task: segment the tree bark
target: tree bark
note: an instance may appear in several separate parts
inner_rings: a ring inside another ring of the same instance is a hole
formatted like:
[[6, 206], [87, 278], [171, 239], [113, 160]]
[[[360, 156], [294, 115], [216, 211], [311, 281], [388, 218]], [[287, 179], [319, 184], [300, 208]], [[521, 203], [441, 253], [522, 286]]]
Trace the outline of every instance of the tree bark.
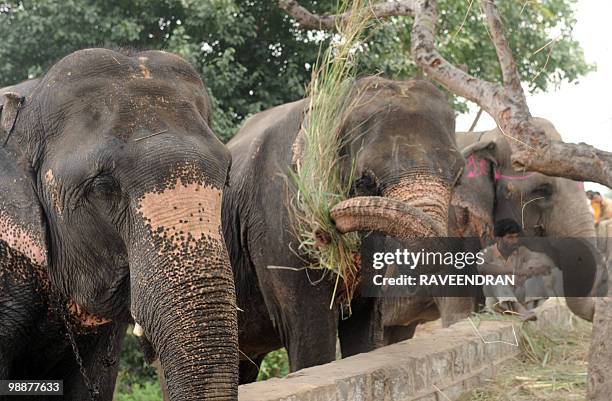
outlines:
[[587, 399], [590, 401], [608, 401], [612, 392], [612, 369], [610, 369], [612, 350], [612, 344], [610, 340], [610, 333], [612, 333], [612, 297], [601, 298], [596, 300], [595, 314], [593, 322], [593, 327], [592, 340], [589, 355], [589, 364], [587, 390]]

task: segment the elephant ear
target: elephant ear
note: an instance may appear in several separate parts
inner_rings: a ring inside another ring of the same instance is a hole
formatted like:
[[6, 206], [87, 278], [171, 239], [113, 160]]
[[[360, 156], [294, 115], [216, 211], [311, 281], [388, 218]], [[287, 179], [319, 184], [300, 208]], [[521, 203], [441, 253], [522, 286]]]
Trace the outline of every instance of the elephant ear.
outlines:
[[486, 245], [492, 236], [493, 228], [495, 197], [495, 168], [497, 164], [496, 155], [496, 144], [492, 141], [474, 143], [463, 149], [462, 153], [465, 159], [466, 164], [461, 181], [454, 189], [449, 212], [449, 231], [455, 236], [467, 238], [478, 238], [482, 245]]
[[477, 155], [481, 158], [485, 159], [497, 164], [497, 147], [495, 141], [486, 141], [480, 142], [480, 141], [472, 144], [466, 147], [462, 151], [462, 155], [467, 159], [471, 155]]
[[462, 154], [466, 162], [465, 170], [463, 176], [467, 178], [478, 178], [488, 180], [490, 180], [493, 186], [495, 182], [495, 171], [498, 167], [499, 163], [498, 150], [497, 144], [493, 141], [485, 141], [481, 142], [476, 142], [468, 146], [462, 150]]
[[5, 144], [15, 125], [18, 116], [19, 110], [25, 98], [14, 92], [7, 92], [2, 95], [0, 106], [1, 115], [0, 118], [0, 129], [2, 133], [3, 143]]
[[[47, 265], [46, 229], [42, 206], [35, 191], [35, 185], [34, 174], [31, 170], [28, 163], [21, 160], [19, 155], [6, 148], [0, 144], [0, 205], [0, 246], [6, 246], [28, 258], [32, 263], [42, 266]], [[0, 114], [0, 133], [2, 137], [2, 142], [5, 143], [14, 127], [23, 98], [14, 92], [3, 93]]]

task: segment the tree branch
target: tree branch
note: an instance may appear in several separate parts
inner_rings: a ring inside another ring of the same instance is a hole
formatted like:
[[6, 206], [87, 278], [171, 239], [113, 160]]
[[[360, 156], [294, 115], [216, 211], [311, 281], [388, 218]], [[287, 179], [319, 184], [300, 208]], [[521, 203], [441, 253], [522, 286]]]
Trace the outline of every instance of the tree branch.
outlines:
[[[294, 19], [301, 26], [305, 28], [318, 29], [332, 31], [336, 31], [338, 26], [348, 19], [351, 13], [347, 12], [341, 14], [333, 15], [322, 15], [314, 14], [300, 5], [297, 0], [278, 0], [279, 7]], [[395, 1], [374, 3], [370, 6], [369, 10], [374, 18], [385, 18], [393, 16], [410, 16], [414, 15], [414, 0], [399, 0]]]
[[[481, 0], [502, 72], [503, 84], [495, 84], [475, 77], [446, 61], [437, 50], [435, 44], [435, 33], [437, 21], [437, 4], [435, 0], [400, 0], [396, 1], [382, 1], [371, 5], [369, 10], [376, 19], [393, 16], [414, 15], [411, 49], [413, 58], [426, 74], [455, 94], [476, 103], [496, 120], [497, 124], [508, 140], [512, 150], [512, 161], [515, 168], [538, 172], [552, 176], [559, 176], [582, 181], [594, 181], [612, 188], [612, 153], [603, 151], [586, 144], [570, 144], [552, 140], [541, 130], [536, 127], [531, 116], [513, 55], [505, 36], [501, 16], [494, 0]], [[279, 7], [296, 20], [302, 27], [327, 30], [334, 30], [351, 15], [348, 12], [336, 15], [317, 15], [300, 6], [297, 0], [279, 0]]]
[[477, 125], [479, 120], [482, 115], [483, 111], [483, 109], [484, 108], [480, 107], [468, 131], [469, 132], [473, 132]]
[[478, 104], [494, 118], [502, 132], [507, 136], [512, 150], [512, 161], [515, 168], [538, 172], [552, 176], [559, 176], [582, 181], [595, 181], [612, 188], [612, 153], [603, 151], [586, 144], [571, 144], [550, 140], [543, 131], [536, 127], [530, 114], [513, 57], [503, 32], [503, 25], [494, 0], [483, 0], [485, 12], [502, 71], [504, 85], [497, 85], [474, 77], [462, 71], [445, 60], [435, 48], [435, 30], [437, 19], [435, 0], [417, 0], [412, 35], [412, 54], [416, 62], [432, 78], [454, 93]]
[[435, 46], [435, 29], [437, 21], [437, 9], [435, 0], [429, 1], [417, 0], [415, 11], [415, 16], [412, 33], [412, 54], [415, 61], [429, 76], [444, 86], [450, 91], [456, 94], [481, 105], [492, 116], [500, 98], [505, 97], [505, 92], [502, 86], [493, 84], [472, 76], [450, 63], [440, 55]]
[[511, 50], [505, 35], [502, 19], [494, 0], [483, 0], [483, 7], [490, 31], [491, 35], [500, 65], [504, 84], [507, 90], [511, 92], [513, 96], [520, 97], [527, 109], [527, 103], [521, 85], [521, 79]]

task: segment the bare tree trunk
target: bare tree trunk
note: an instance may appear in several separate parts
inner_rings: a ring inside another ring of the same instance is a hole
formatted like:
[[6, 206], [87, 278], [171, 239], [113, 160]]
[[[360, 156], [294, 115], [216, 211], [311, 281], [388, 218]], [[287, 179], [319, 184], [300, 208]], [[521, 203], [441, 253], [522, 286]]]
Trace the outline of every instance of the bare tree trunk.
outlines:
[[589, 356], [589, 364], [587, 394], [588, 401], [609, 401], [612, 393], [612, 369], [609, 368], [612, 361], [612, 340], [611, 336], [612, 330], [612, 298], [607, 297], [605, 298], [597, 299], [595, 305], [595, 313], [593, 323], [593, 328], [592, 339]]

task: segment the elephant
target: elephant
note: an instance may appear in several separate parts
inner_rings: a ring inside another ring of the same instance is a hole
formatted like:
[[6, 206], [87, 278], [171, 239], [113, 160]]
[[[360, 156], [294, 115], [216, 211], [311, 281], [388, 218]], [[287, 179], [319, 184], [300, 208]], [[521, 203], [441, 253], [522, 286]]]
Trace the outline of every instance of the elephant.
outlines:
[[[538, 242], [535, 247], [551, 256], [564, 273], [564, 287], [567, 294], [603, 294], [607, 285], [607, 275], [601, 267], [602, 263], [601, 257], [596, 250], [594, 222], [589, 210], [585, 193], [580, 183], [565, 178], [548, 176], [534, 172], [518, 172], [512, 166], [509, 140], [500, 129], [480, 132], [457, 133], [457, 142], [466, 160], [466, 169], [453, 194], [449, 215], [449, 231], [452, 236], [476, 238], [476, 243], [472, 242], [470, 246], [479, 249], [489, 244], [493, 235], [493, 223], [505, 218], [512, 218], [522, 225], [525, 235], [529, 237], [541, 237], [550, 239], [548, 245]], [[593, 314], [593, 300], [589, 297], [566, 297], [568, 307], [580, 317], [591, 321]], [[552, 140], [562, 140], [552, 122], [541, 118], [533, 118], [534, 124]], [[585, 255], [580, 267], [572, 265], [578, 254]], [[577, 283], [592, 283], [594, 288], [576, 288]], [[572, 244], [560, 239], [572, 238]]]
[[54, 64], [41, 79], [2, 89], [0, 147], [0, 379], [55, 379], [64, 381], [64, 400], [112, 400], [122, 339], [129, 323], [134, 323], [149, 361], [158, 359], [166, 377], [170, 400], [220, 399], [237, 401], [238, 379], [238, 338], [234, 281], [221, 227], [222, 196], [228, 179], [231, 155], [211, 130], [211, 100], [200, 77], [183, 58], [163, 51], [120, 51], [92, 48], [73, 52]]
[[[230, 174], [230, 186], [224, 195], [222, 213], [223, 228], [235, 279], [239, 311], [240, 383], [255, 380], [259, 365], [266, 353], [284, 346], [288, 350], [291, 371], [332, 361], [336, 358], [336, 345], [338, 336], [343, 356], [364, 352], [384, 345], [384, 303], [381, 298], [353, 297], [352, 314], [348, 319], [338, 302], [330, 302], [334, 289], [334, 277], [322, 269], [310, 268], [313, 262], [297, 252], [299, 244], [287, 206], [296, 192], [291, 173], [301, 158], [304, 138], [301, 129], [309, 98], [268, 109], [251, 117], [228, 143], [233, 162]], [[365, 77], [353, 81], [350, 97], [363, 99], [343, 117], [338, 162], [344, 178], [353, 170], [350, 197], [333, 208], [332, 217], [339, 232], [360, 232], [362, 252], [378, 243], [384, 247], [389, 239], [403, 240], [414, 237], [445, 237], [447, 232], [447, 214], [452, 189], [465, 163], [456, 146], [454, 129], [455, 115], [445, 95], [427, 80], [392, 81], [381, 77]], [[408, 300], [415, 316], [436, 306], [433, 301]], [[361, 282], [367, 281], [373, 270], [362, 259]]]

